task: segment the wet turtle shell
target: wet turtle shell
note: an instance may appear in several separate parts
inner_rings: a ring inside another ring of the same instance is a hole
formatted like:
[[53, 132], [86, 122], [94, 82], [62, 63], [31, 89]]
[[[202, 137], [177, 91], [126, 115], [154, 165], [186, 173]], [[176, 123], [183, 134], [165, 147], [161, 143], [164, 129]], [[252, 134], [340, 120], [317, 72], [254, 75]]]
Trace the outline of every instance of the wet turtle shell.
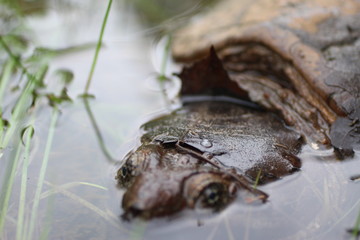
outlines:
[[[232, 92], [246, 92], [240, 96], [258, 103], [268, 109], [279, 113], [289, 125], [295, 126], [315, 148], [318, 143], [331, 144], [340, 150], [360, 149], [360, 1], [354, 0], [343, 1], [339, 0], [269, 0], [247, 1], [228, 0], [222, 1], [213, 9], [175, 34], [172, 49], [173, 57], [180, 62], [194, 62], [208, 54], [210, 46], [214, 47], [232, 83], [225, 86]], [[202, 92], [191, 87], [198, 79], [184, 79], [190, 75], [182, 72], [183, 94], [197, 94]]]

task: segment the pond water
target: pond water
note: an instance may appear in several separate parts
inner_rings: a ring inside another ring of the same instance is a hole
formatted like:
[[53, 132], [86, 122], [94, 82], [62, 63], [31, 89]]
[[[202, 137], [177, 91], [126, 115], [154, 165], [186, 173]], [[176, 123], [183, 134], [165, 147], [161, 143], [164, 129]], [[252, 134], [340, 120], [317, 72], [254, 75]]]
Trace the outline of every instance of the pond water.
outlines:
[[[115, 1], [112, 7], [104, 35], [104, 45], [101, 50], [90, 90], [95, 97], [89, 100], [88, 105], [100, 131], [105, 147], [112, 158], [107, 158], [101, 146], [101, 142], [82, 98], [77, 97], [83, 93], [95, 50], [95, 46], [55, 57], [51, 62], [47, 82], [55, 78], [50, 73], [59, 68], [72, 70], [75, 79], [67, 91], [73, 102], [61, 105], [56, 125], [36, 220], [33, 235], [20, 237], [16, 235], [21, 183], [21, 163], [18, 167], [6, 217], [5, 226], [0, 239], [22, 239], [26, 238], [39, 239], [47, 234], [47, 239], [170, 239], [261, 239], [353, 239], [347, 230], [354, 227], [360, 208], [360, 181], [351, 181], [351, 177], [360, 173], [360, 153], [356, 152], [354, 158], [343, 162], [331, 160], [331, 151], [313, 149], [306, 145], [300, 156], [303, 161], [303, 167], [300, 171], [279, 181], [259, 187], [270, 195], [268, 203], [258, 206], [248, 206], [235, 202], [219, 214], [194, 211], [187, 211], [172, 217], [147, 221], [136, 220], [128, 223], [120, 218], [122, 213], [121, 202], [123, 191], [116, 186], [115, 175], [123, 157], [138, 144], [139, 126], [155, 116], [168, 112], [175, 106], [169, 107], [156, 79], [160, 71], [165, 47], [166, 38], [159, 39], [157, 34], [175, 22], [183, 21], [189, 13], [198, 11], [199, 2], [189, 1], [182, 4], [178, 3], [179, 13], [186, 16], [160, 24], [144, 24], [144, 14], [136, 10], [135, 6], [126, 1]], [[27, 34], [32, 40], [32, 45], [59, 49], [91, 43], [96, 43], [108, 1], [77, 1], [73, 0], [55, 1], [35, 1], [23, 6], [31, 13], [24, 18]], [[35, 133], [31, 142], [25, 211], [25, 230], [29, 220], [46, 146], [51, 120], [52, 108], [43, 101], [37, 111], [34, 127]], [[6, 166], [14, 159], [16, 146], [14, 142], [4, 149], [0, 162], [0, 185], [4, 188]], [[169, 85], [168, 93], [173, 100], [179, 87], [179, 81], [175, 79]], [[179, 71], [180, 67], [168, 60], [166, 75]], [[13, 101], [11, 97], [6, 101], [10, 105]]]

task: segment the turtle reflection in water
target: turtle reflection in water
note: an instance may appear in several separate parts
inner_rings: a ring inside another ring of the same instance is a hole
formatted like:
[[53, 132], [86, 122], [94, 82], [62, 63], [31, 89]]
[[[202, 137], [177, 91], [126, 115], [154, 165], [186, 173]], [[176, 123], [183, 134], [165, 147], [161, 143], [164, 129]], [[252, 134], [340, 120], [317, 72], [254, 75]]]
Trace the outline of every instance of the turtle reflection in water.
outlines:
[[294, 155], [298, 153], [302, 143], [300, 135], [284, 126], [283, 122], [273, 114], [252, 109], [233, 103], [217, 101], [205, 101], [186, 104], [180, 109], [169, 115], [150, 121], [143, 126], [144, 134], [141, 138], [141, 146], [135, 151], [128, 155], [123, 165], [118, 172], [118, 180], [120, 185], [127, 188], [122, 204], [126, 217], [137, 216], [145, 218], [168, 215], [179, 211], [185, 208], [203, 207], [218, 210], [224, 207], [235, 198], [238, 192], [245, 193], [253, 199], [266, 200], [266, 194], [251, 187], [259, 173], [259, 183], [266, 183], [298, 170], [301, 164], [299, 159]]

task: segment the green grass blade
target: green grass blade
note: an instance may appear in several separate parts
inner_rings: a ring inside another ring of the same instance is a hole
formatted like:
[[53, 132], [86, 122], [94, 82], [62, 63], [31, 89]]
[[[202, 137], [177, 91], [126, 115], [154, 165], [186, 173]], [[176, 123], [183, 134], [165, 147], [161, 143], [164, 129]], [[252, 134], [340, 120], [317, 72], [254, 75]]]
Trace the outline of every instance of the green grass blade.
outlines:
[[34, 88], [43, 82], [43, 79], [47, 70], [47, 67], [42, 67], [40, 71], [38, 71], [37, 76], [30, 74], [26, 68], [22, 64], [19, 60], [11, 51], [1, 36], [0, 37], [0, 44], [2, 45], [9, 56], [14, 62], [18, 68], [20, 68], [24, 73], [27, 76], [28, 80], [14, 108], [9, 122], [11, 126], [7, 130], [3, 137], [2, 141], [0, 143], [0, 149], [4, 149], [8, 144], [13, 135], [17, 132], [19, 128], [18, 125], [21, 119], [25, 116], [26, 112], [28, 106], [31, 101], [32, 95]]
[[12, 191], [16, 171], [20, 156], [22, 145], [20, 140], [19, 143], [17, 147], [17, 149], [14, 160], [12, 162], [11, 160], [11, 165], [9, 165], [7, 173], [4, 180], [4, 184], [2, 187], [0, 199], [0, 236], [2, 235], [4, 226], [5, 224], [5, 220], [7, 213], [8, 206], [10, 198]]
[[[3, 71], [0, 80], [0, 103], [4, 102], [3, 101], [4, 94], [7, 87], [9, 81], [11, 77], [12, 72], [15, 66], [15, 61], [14, 61], [11, 59], [7, 61], [3, 69]], [[2, 141], [4, 134], [4, 129], [5, 127], [4, 122], [2, 118], [3, 110], [3, 106], [0, 105], [0, 142]]]
[[165, 46], [164, 53], [162, 59], [160, 70], [160, 72], [157, 78], [159, 86], [165, 102], [166, 106], [170, 106], [171, 102], [168, 96], [165, 86], [165, 82], [170, 80], [166, 75], [166, 71], [167, 65], [170, 55], [170, 48], [172, 39], [171, 35], [168, 35]]
[[170, 34], [167, 38], [165, 46], [164, 54], [162, 58], [162, 61], [160, 71], [160, 75], [158, 79], [159, 81], [163, 81], [167, 79], [166, 76], [166, 71], [167, 65], [170, 55], [170, 50], [172, 39], [171, 35]]
[[256, 189], [259, 183], [261, 175], [261, 169], [259, 170], [254, 183], [253, 188]]
[[45, 213], [46, 218], [45, 219], [45, 223], [39, 238], [39, 240], [47, 240], [49, 239], [49, 235], [51, 228], [53, 220], [53, 216], [55, 205], [55, 198], [53, 197], [51, 198], [49, 198], [47, 206], [46, 215]]
[[[5, 64], [0, 80], [0, 103], [4, 102], [3, 101], [4, 94], [10, 78], [11, 78], [11, 74], [14, 68], [15, 64], [15, 62], [14, 61], [10, 59]], [[4, 136], [2, 135], [3, 131], [4, 125], [2, 117], [3, 111], [3, 106], [0, 105], [0, 137]]]
[[96, 184], [85, 182], [72, 182], [68, 183], [58, 186], [57, 187], [50, 190], [46, 191], [42, 193], [40, 198], [43, 199], [48, 197], [54, 194], [58, 193], [58, 189], [62, 189], [63, 190], [72, 188], [77, 186], [84, 185], [100, 189], [107, 191], [108, 189], [102, 186]]
[[29, 226], [29, 230], [27, 236], [31, 239], [34, 232], [35, 224], [35, 223], [37, 219], [38, 210], [42, 188], [44, 183], [45, 175], [49, 159], [50, 152], [54, 136], [56, 124], [58, 118], [59, 112], [57, 108], [58, 107], [54, 107], [52, 113], [50, 126], [44, 153], [44, 158], [43, 156], [42, 164], [40, 170], [38, 182], [36, 188], [34, 199]]
[[[5, 125], [3, 120], [0, 115], [0, 144], [3, 140], [4, 132]], [[2, 152], [3, 150], [1, 147], [0, 150], [0, 160], [2, 156]]]
[[112, 0], [109, 0], [108, 3], [107, 9], [104, 17], [100, 33], [96, 48], [95, 53], [90, 71], [86, 84], [84, 92], [84, 96], [88, 95], [93, 75], [96, 65], [99, 53], [102, 43], [102, 41], [109, 14], [111, 8], [112, 2]]
[[7, 130], [1, 143], [0, 144], [0, 149], [4, 149], [9, 143], [12, 137], [19, 129], [18, 125], [21, 120], [22, 119], [23, 119], [26, 113], [26, 110], [28, 106], [32, 96], [32, 92], [35, 86], [35, 85], [31, 80], [25, 87], [15, 106], [9, 122], [10, 124], [9, 128]]
[[359, 210], [359, 214], [358, 214], [356, 222], [352, 232], [353, 238], [354, 240], [358, 239], [358, 236], [360, 232], [360, 212]]
[[131, 233], [129, 237], [130, 240], [135, 240], [144, 239], [146, 229], [148, 225], [148, 223], [146, 221], [142, 220], [138, 220], [133, 224], [133, 228]]
[[[3, 69], [3, 71], [2, 75], [0, 79], [0, 102], [2, 102], [4, 95], [6, 89], [10, 78], [15, 66], [15, 62], [13, 59], [9, 59], [6, 63]], [[0, 109], [2, 109], [2, 106], [0, 106]], [[1, 110], [0, 112], [2, 112]]]
[[21, 240], [22, 238], [23, 233], [24, 217], [25, 204], [26, 200], [27, 182], [27, 177], [29, 161], [30, 149], [30, 145], [32, 137], [34, 130], [32, 126], [29, 126], [26, 135], [24, 157], [22, 171], [21, 185], [20, 194], [19, 206], [17, 224], [16, 240]]
[[48, 185], [56, 189], [57, 192], [59, 192], [65, 196], [77, 202], [83, 206], [89, 209], [107, 221], [107, 222], [120, 230], [125, 231], [123, 232], [128, 232], [128, 230], [124, 228], [122, 228], [119, 221], [117, 216], [115, 216], [112, 212], [108, 212], [101, 209], [88, 201], [69, 191], [60, 187], [55, 186], [55, 185], [48, 182], [44, 182]]

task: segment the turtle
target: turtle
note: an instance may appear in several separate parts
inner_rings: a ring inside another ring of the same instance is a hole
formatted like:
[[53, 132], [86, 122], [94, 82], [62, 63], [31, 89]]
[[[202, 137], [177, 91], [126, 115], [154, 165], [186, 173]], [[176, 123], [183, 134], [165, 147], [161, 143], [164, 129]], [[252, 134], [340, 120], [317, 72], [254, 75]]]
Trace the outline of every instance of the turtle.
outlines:
[[152, 120], [142, 126], [140, 146], [126, 155], [116, 175], [119, 186], [125, 189], [122, 204], [125, 219], [140, 217], [147, 219], [176, 214], [187, 208], [204, 208], [220, 211], [238, 198], [248, 202], [266, 202], [268, 195], [257, 188], [257, 184], [264, 184], [296, 172], [301, 168], [301, 160], [298, 156], [304, 141], [315, 149], [334, 147], [335, 157], [342, 159], [353, 156], [355, 150], [359, 150], [360, 126], [360, 2], [355, 0], [342, 1], [338, 0], [264, 0], [250, 1], [224, 0], [201, 17], [197, 18], [172, 35], [172, 57], [184, 67], [178, 75], [182, 83], [180, 92], [183, 106], [169, 114]]
[[286, 126], [280, 118], [272, 113], [260, 110], [254, 106], [250, 107], [238, 102], [227, 99], [212, 99], [188, 102], [178, 109], [169, 114], [156, 118], [146, 123], [142, 127], [141, 145], [126, 156], [117, 174], [118, 185], [126, 189], [122, 202], [124, 220], [139, 217], [146, 219], [157, 217], [174, 215], [184, 209], [192, 209], [197, 208], [218, 211], [226, 207], [239, 196], [242, 201], [255, 203], [265, 202], [268, 195], [255, 187], [278, 179], [298, 171], [301, 167], [301, 161], [296, 155], [300, 152], [303, 140], [300, 134]]

